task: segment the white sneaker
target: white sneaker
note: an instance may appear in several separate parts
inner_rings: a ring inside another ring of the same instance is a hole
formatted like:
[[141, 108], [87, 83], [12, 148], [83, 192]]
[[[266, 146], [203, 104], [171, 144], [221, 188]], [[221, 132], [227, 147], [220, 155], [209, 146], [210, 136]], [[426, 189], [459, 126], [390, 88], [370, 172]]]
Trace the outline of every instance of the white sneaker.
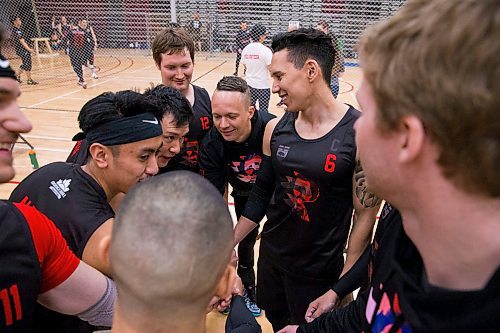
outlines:
[[85, 81], [78, 81], [78, 83], [81, 87], [82, 86], [83, 89], [86, 89], [87, 87], [87, 85]]
[[91, 78], [94, 79], [98, 79], [98, 77], [96, 73], [94, 73], [96, 72], [92, 73]]

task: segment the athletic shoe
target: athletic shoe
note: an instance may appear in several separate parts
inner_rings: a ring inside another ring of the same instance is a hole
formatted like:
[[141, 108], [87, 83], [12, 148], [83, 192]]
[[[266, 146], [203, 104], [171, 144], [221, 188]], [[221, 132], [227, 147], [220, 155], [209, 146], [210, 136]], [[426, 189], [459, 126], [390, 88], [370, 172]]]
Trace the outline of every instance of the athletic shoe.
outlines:
[[78, 83], [81, 87], [82, 86], [83, 89], [86, 89], [87, 87], [87, 85], [85, 81], [78, 81]]
[[16, 75], [16, 80], [20, 83], [24, 82], [21, 80], [21, 75]]
[[31, 79], [29, 79], [28, 81], [27, 79], [27, 84], [30, 85], [37, 85], [38, 83], [38, 82]]
[[245, 304], [248, 309], [253, 315], [254, 317], [258, 317], [262, 315], [262, 311], [257, 305], [254, 301], [251, 300], [246, 291], [245, 291], [244, 295], [243, 295], [245, 303]]
[[94, 73], [96, 72], [92, 73], [91, 78], [94, 79], [98, 79], [98, 77], [96, 73]]

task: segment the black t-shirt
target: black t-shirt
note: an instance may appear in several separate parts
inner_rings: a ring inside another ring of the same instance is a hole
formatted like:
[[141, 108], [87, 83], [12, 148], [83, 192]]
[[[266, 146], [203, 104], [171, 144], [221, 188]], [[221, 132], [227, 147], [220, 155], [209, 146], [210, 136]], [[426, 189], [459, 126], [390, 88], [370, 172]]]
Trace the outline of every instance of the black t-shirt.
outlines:
[[357, 299], [346, 307], [333, 312], [324, 314], [311, 323], [300, 327], [298, 333], [326, 332], [435, 332], [497, 332], [500, 325], [500, 296], [500, 267], [494, 274], [484, 289], [475, 291], [457, 291], [431, 286], [427, 280], [421, 256], [414, 245], [404, 232], [401, 216], [398, 211], [387, 205], [382, 213], [379, 226], [382, 230], [377, 229], [378, 239], [371, 245], [375, 250], [371, 259], [372, 280], [370, 288], [365, 292], [359, 294]]
[[222, 193], [224, 193], [226, 180], [230, 183], [233, 188], [232, 196], [249, 196], [250, 191], [252, 186], [255, 182], [262, 158], [262, 143], [266, 124], [272, 119], [276, 117], [272, 114], [265, 112], [256, 111], [251, 119], [252, 127], [250, 135], [245, 142], [230, 142], [226, 141], [215, 127], [210, 130], [202, 142], [200, 150], [199, 162], [201, 174], [205, 177]]
[[207, 91], [203, 88], [193, 85], [195, 98], [193, 108], [193, 117], [189, 125], [189, 132], [185, 138], [184, 144], [179, 154], [178, 154], [171, 159], [166, 167], [160, 169], [159, 173], [162, 173], [175, 170], [187, 170], [199, 173], [198, 157], [199, 155], [199, 147], [204, 137], [213, 126], [213, 122], [211, 104], [210, 98]]
[[250, 35], [248, 31], [244, 31], [240, 29], [237, 34], [236, 37], [236, 48], [241, 50], [247, 45], [251, 42]]
[[26, 52], [28, 52], [21, 43], [21, 39], [25, 39], [24, 35], [24, 31], [20, 28], [18, 28], [14, 27], [12, 31], [11, 36], [14, 46], [17, 55], [21, 55], [25, 53]]
[[[61, 162], [56, 162], [47, 165], [35, 171], [26, 178], [15, 188], [10, 197], [11, 201], [23, 203], [34, 206], [52, 220], [59, 229], [73, 252], [81, 259], [87, 242], [91, 235], [106, 221], [115, 215], [113, 210], [107, 201], [106, 194], [100, 185], [78, 165]], [[41, 306], [36, 306], [34, 332], [81, 332], [93, 332], [96, 328], [74, 316], [67, 316], [48, 310]]]
[[353, 125], [361, 113], [350, 106], [343, 118], [323, 137], [309, 140], [301, 138], [295, 130], [295, 121], [298, 113], [287, 112], [276, 126], [271, 138], [271, 157], [275, 178], [275, 189], [267, 210], [267, 221], [263, 228], [260, 251], [262, 255], [287, 272], [298, 277], [318, 278], [325, 281], [335, 281], [339, 276], [343, 267], [343, 250], [348, 236], [353, 209], [352, 188], [353, 175], [356, 162], [356, 150]]
[[105, 192], [99, 184], [78, 165], [61, 162], [56, 162], [47, 165], [35, 171], [26, 178], [15, 188], [10, 197], [12, 202], [20, 202], [34, 206], [52, 220], [61, 231], [69, 246], [77, 256], [81, 258], [87, 241], [97, 228], [107, 220], [114, 217], [114, 211], [108, 203]]

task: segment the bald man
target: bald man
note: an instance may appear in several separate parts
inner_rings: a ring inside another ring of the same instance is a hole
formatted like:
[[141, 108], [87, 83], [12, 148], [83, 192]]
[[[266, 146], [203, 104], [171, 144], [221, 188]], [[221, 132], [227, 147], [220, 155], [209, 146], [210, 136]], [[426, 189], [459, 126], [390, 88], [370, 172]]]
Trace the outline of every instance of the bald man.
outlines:
[[161, 175], [136, 186], [127, 194], [117, 215], [117, 222], [114, 226], [110, 248], [110, 264], [119, 292], [119, 298], [113, 322], [113, 332], [141, 332], [198, 333], [205, 332], [206, 308], [213, 295], [226, 299], [231, 294], [235, 278], [235, 268], [229, 263], [232, 247], [232, 220], [226, 204], [218, 191], [206, 180], [200, 176], [188, 171], [176, 171]]

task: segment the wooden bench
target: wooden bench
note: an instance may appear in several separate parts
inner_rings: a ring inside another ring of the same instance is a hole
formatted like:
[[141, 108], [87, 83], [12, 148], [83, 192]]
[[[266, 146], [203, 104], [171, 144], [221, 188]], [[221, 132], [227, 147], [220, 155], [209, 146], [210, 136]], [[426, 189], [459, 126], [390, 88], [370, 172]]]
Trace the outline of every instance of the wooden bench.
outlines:
[[50, 45], [49, 38], [31, 38], [34, 44], [34, 47], [36, 55], [39, 56], [39, 43], [45, 43], [46, 48], [49, 54], [51, 54], [53, 53], [52, 49]]

